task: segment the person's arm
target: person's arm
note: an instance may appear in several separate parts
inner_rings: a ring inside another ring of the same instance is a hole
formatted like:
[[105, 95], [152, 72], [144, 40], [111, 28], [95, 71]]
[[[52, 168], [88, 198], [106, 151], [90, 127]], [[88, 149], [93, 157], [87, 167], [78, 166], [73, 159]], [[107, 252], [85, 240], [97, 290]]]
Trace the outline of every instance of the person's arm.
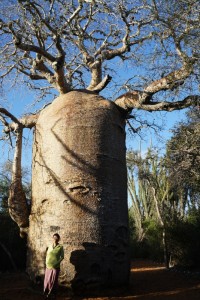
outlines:
[[46, 267], [46, 259], [48, 248], [47, 246], [46, 249], [43, 253], [44, 253], [44, 264]]
[[63, 245], [60, 250], [60, 263], [64, 258], [64, 252]]

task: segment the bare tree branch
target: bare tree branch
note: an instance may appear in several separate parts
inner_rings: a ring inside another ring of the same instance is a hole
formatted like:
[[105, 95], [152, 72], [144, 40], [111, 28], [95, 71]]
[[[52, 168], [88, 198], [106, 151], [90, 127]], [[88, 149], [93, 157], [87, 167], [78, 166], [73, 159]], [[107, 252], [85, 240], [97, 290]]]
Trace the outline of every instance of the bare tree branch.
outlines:
[[184, 80], [187, 79], [192, 72], [195, 61], [194, 60], [190, 60], [188, 59], [179, 70], [176, 70], [170, 73], [166, 76], [153, 82], [146, 87], [143, 92], [140, 96], [140, 100], [139, 100], [141, 104], [146, 102], [150, 100], [154, 94], [155, 94], [161, 91], [167, 90], [171, 90], [176, 87], [179, 86], [184, 83]]
[[16, 131], [19, 125], [20, 126], [23, 128], [30, 128], [30, 129], [35, 126], [36, 123], [39, 116], [39, 114], [26, 115], [19, 119], [14, 116], [14, 115], [4, 108], [0, 107], [0, 114], [2, 114], [7, 117], [9, 117], [12, 121], [12, 123], [8, 123], [5, 118], [4, 118], [0, 115], [0, 119], [4, 125], [5, 126], [4, 131], [4, 132], [8, 134], [11, 131]]
[[0, 108], [0, 113], [1, 113], [10, 118], [14, 123], [19, 124], [20, 124], [19, 120], [12, 114], [7, 110], [5, 108], [1, 107]]
[[199, 106], [200, 104], [200, 96], [196, 95], [191, 95], [187, 97], [184, 100], [172, 102], [152, 102], [148, 104], [142, 104], [139, 108], [144, 110], [151, 111], [170, 111], [183, 109], [193, 105], [194, 106]]
[[90, 85], [87, 89], [87, 90], [91, 90], [98, 93], [104, 89], [109, 83], [111, 81], [112, 77], [108, 75], [107, 74], [104, 78], [98, 85], [94, 86], [95, 87], [91, 89]]
[[119, 97], [119, 98], [115, 100], [115, 104], [119, 106], [121, 108], [128, 112], [135, 108], [144, 110], [149, 111], [168, 111], [179, 110], [185, 108], [186, 108], [192, 105], [196, 105], [196, 106], [200, 105], [200, 96], [196, 95], [191, 95], [180, 101], [170, 102], [165, 101], [161, 102], [150, 102], [152, 101], [147, 102], [147, 104], [140, 103], [140, 92], [136, 91], [128, 93], [127, 93]]
[[8, 25], [8, 27], [13, 35], [15, 46], [16, 44], [16, 47], [24, 51], [31, 51], [36, 53], [39, 54], [44, 57], [51, 62], [53, 62], [57, 59], [56, 58], [43, 49], [39, 47], [34, 45], [28, 44], [22, 42], [22, 36], [14, 31], [12, 22], [11, 21]]
[[[133, 67], [148, 69], [145, 80], [145, 84], [141, 87], [141, 82], [134, 82], [133, 90], [141, 90], [140, 97], [141, 103], [146, 103], [155, 94], [163, 90], [176, 89], [182, 82], [185, 86], [185, 78], [198, 76], [194, 70], [199, 59], [198, 50], [198, 33], [199, 23], [198, 4], [197, 0], [182, 3], [182, 0], [175, 3], [173, 8], [168, 1], [164, 3], [156, 0], [149, 1], [141, 0], [136, 4], [127, 0], [119, 1], [85, 1], [81, 0], [66, 2], [59, 0], [41, 2], [37, 0], [27, 1], [21, 1], [11, 6], [12, 13], [8, 12], [5, 0], [0, 5], [2, 16], [0, 22], [0, 33], [2, 44], [0, 70], [0, 77], [3, 81], [8, 75], [20, 77], [20, 73], [35, 81], [34, 87], [38, 85], [40, 80], [46, 80], [48, 84], [57, 90], [62, 94], [77, 88], [86, 88], [87, 79], [86, 70], [90, 72], [91, 78], [87, 90], [99, 92], [103, 90], [103, 74], [107, 74], [111, 60], [120, 58], [123, 62], [129, 60]], [[164, 69], [163, 76], [159, 64], [161, 60]], [[149, 46], [147, 48], [143, 47], [147, 41]], [[152, 64], [152, 73], [148, 72]], [[114, 73], [116, 67], [112, 68]], [[109, 70], [109, 74], [114, 76]], [[146, 59], [146, 67], [144, 63]]]

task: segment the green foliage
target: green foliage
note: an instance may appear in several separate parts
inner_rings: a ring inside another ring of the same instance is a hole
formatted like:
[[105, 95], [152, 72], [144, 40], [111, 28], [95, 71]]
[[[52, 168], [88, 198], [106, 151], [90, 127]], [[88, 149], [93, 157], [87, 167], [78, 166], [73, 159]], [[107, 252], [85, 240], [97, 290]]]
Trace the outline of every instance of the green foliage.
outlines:
[[173, 137], [169, 141], [167, 145], [166, 164], [169, 171], [169, 178], [172, 185], [175, 189], [182, 193], [183, 198], [187, 198], [188, 202], [186, 208], [196, 207], [196, 205], [200, 208], [200, 171], [199, 167], [200, 161], [200, 109], [191, 109], [188, 113], [186, 122], [181, 122], [174, 128], [173, 133]]
[[129, 219], [130, 237], [130, 244], [131, 258], [135, 259], [136, 258], [148, 258], [150, 253], [149, 246], [146, 240], [147, 239], [139, 240], [138, 239], [138, 235], [137, 230], [135, 224], [134, 216], [133, 215], [132, 210], [129, 210]]
[[143, 227], [145, 231], [145, 235], [142, 239], [138, 239], [137, 231], [134, 222], [134, 218], [130, 210], [129, 213], [129, 219], [130, 235], [131, 257], [135, 259], [136, 258], [147, 258], [158, 261], [163, 261], [163, 253], [162, 234], [162, 230], [158, 223], [153, 220], [147, 220], [143, 222]]
[[163, 261], [163, 253], [162, 234], [162, 229], [160, 225], [154, 220], [146, 220], [144, 223], [146, 234], [145, 239], [146, 237], [146, 244], [148, 245], [149, 251], [149, 258], [155, 260], [159, 261]]
[[172, 258], [174, 264], [189, 267], [200, 267], [200, 255], [199, 257], [200, 249], [200, 210], [193, 211], [189, 213], [186, 219], [178, 219], [171, 224], [168, 228], [168, 241]]

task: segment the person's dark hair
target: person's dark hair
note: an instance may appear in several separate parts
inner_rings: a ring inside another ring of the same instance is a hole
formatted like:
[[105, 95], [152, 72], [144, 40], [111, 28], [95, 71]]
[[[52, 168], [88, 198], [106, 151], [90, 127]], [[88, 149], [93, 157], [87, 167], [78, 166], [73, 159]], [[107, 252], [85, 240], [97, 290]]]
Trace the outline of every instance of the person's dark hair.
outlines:
[[53, 238], [55, 235], [60, 241], [60, 235], [58, 233], [54, 233], [56, 234], [53, 234]]

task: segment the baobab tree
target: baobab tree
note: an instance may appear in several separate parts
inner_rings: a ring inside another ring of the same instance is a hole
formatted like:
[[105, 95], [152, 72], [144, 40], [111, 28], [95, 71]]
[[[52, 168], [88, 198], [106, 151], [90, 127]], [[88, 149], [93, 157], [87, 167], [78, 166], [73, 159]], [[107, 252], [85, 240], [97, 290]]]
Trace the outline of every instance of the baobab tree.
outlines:
[[[45, 1], [13, 1], [1, 1], [1, 18], [0, 22], [1, 42], [1, 80], [2, 88], [6, 83], [6, 78], [11, 78], [13, 83], [26, 85], [40, 92], [41, 98], [53, 88], [57, 91], [57, 98], [38, 112], [18, 118], [4, 107], [0, 107], [1, 120], [5, 126], [4, 133], [10, 136], [15, 133], [16, 147], [13, 164], [13, 177], [10, 189], [9, 204], [10, 216], [19, 224], [21, 236], [27, 235], [27, 270], [31, 277], [42, 275], [44, 271], [44, 251], [50, 237], [55, 231], [60, 233], [65, 250], [65, 259], [62, 265], [62, 282], [71, 282], [74, 287], [88, 288], [92, 285], [123, 285], [128, 283], [129, 273], [129, 251], [127, 199], [127, 183], [125, 149], [125, 126], [137, 111], [169, 111], [182, 109], [199, 103], [199, 97], [190, 88], [194, 88], [197, 77], [198, 55], [198, 13], [199, 5], [197, 1], [170, 1], [144, 0], [130, 1], [126, 0], [110, 1], [59, 0]], [[21, 155], [23, 128], [34, 128], [32, 167], [32, 208], [29, 216], [21, 181]], [[119, 61], [125, 66], [137, 68], [139, 74], [121, 83], [122, 94], [111, 102], [99, 94], [109, 85], [116, 89], [116, 79]]]

